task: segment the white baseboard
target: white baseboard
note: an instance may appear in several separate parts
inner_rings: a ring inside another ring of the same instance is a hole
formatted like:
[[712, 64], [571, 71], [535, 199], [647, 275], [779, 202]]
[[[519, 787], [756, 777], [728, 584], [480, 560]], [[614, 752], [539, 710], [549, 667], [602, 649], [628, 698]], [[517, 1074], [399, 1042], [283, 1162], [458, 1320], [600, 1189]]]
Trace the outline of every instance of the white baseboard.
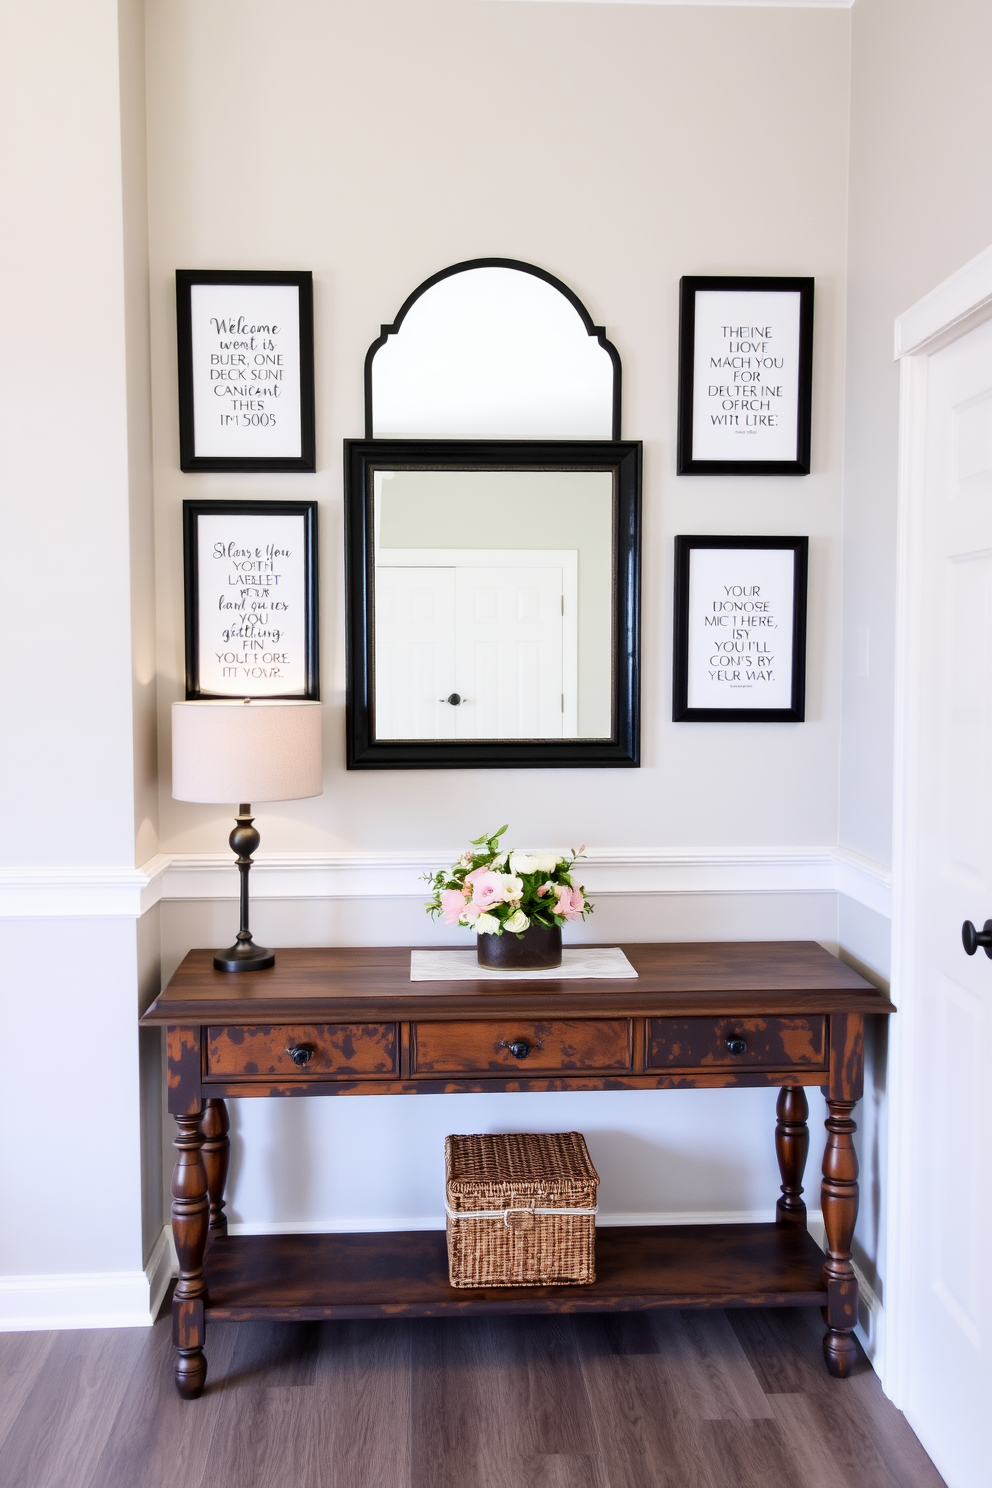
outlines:
[[144, 1269], [131, 1271], [0, 1276], [0, 1331], [23, 1331], [137, 1327], [148, 1327], [154, 1322], [176, 1266], [170, 1226], [162, 1229]]
[[[717, 849], [593, 849], [583, 862], [583, 880], [593, 897], [740, 894], [752, 895], [845, 894], [883, 915], [890, 914], [891, 872], [886, 866], [840, 847], [744, 848]], [[224, 900], [237, 898], [237, 878], [230, 853], [159, 854], [140, 868], [12, 868], [0, 870], [0, 916], [11, 918], [48, 917], [138, 917], [160, 900]], [[256, 857], [251, 879], [254, 900], [424, 900], [423, 871], [451, 863], [456, 852], [262, 853]]]
[[[412, 1231], [445, 1230], [444, 1214], [430, 1216], [406, 1217], [353, 1217], [297, 1221], [229, 1222], [229, 1234], [236, 1235], [323, 1233], [382, 1233]], [[668, 1225], [754, 1223], [769, 1221], [774, 1216], [762, 1210], [659, 1212], [599, 1212], [596, 1222], [598, 1227]]]

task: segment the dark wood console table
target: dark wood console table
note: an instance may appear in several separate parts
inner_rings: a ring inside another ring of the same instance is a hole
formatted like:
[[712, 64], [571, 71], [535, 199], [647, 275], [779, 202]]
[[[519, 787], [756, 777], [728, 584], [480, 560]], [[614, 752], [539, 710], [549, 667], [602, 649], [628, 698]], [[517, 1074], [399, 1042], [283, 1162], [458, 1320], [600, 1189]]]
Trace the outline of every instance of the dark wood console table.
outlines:
[[[839, 1378], [849, 1373], [856, 1351], [857, 1285], [850, 1259], [859, 1195], [851, 1113], [863, 1090], [863, 1017], [895, 1011], [878, 990], [813, 942], [627, 944], [638, 980], [410, 982], [408, 949], [280, 949], [274, 968], [241, 975], [214, 971], [211, 951], [193, 950], [141, 1021], [168, 1027], [168, 1104], [179, 1125], [171, 1217], [181, 1269], [173, 1306], [177, 1388], [186, 1399], [201, 1394], [207, 1373], [203, 1349], [206, 1319], [317, 1319], [455, 1315], [470, 1312], [620, 1311], [662, 1307], [819, 1306], [826, 1310], [826, 1368]], [[223, 1194], [230, 1152], [225, 1098], [421, 1093], [742, 1087], [779, 1086], [775, 1142], [783, 1184], [774, 1224], [602, 1228], [597, 1235], [597, 1279], [594, 1285], [464, 1291], [448, 1287], [444, 1232], [228, 1237]], [[821, 1195], [827, 1250], [824, 1256], [806, 1232], [802, 1179], [809, 1142], [805, 1086], [821, 1086], [829, 1106]]]

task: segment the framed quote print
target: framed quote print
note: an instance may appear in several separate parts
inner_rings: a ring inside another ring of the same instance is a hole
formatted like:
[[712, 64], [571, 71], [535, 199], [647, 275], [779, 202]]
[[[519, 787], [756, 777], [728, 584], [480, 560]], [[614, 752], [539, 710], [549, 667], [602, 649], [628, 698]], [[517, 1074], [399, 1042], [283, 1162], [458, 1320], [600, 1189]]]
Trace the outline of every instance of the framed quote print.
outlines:
[[804, 720], [808, 537], [678, 536], [676, 540], [673, 721], [799, 722]]
[[183, 502], [184, 524], [186, 700], [230, 697], [319, 699], [317, 608], [317, 501], [188, 500]]
[[180, 463], [182, 471], [270, 472], [315, 470], [313, 315], [312, 275], [308, 272], [179, 270], [176, 274], [178, 344]]
[[805, 475], [810, 473], [813, 314], [813, 278], [731, 277], [683, 277], [680, 284], [680, 354], [678, 436], [678, 474], [694, 475]]

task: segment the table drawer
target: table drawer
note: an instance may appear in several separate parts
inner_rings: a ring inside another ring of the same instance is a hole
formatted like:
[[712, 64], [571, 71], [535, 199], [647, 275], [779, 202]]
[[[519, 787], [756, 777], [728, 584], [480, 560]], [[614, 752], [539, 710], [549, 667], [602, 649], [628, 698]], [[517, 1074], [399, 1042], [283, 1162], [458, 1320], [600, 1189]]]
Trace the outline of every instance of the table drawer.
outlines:
[[[392, 1076], [398, 1074], [398, 1041], [396, 1024], [283, 1025], [271, 1026], [210, 1026], [206, 1046], [206, 1077], [247, 1079], [292, 1076], [331, 1078], [359, 1076]], [[296, 1060], [289, 1050], [298, 1050]]]
[[513, 1074], [525, 1078], [531, 1073], [564, 1072], [594, 1070], [628, 1070], [631, 1065], [631, 1042], [629, 1020], [568, 1020], [534, 1023], [521, 1018], [496, 1021], [423, 1022], [416, 1025], [411, 1043], [412, 1074], [455, 1074], [474, 1073]]
[[648, 1020], [646, 1068], [708, 1068], [751, 1067], [786, 1068], [794, 1066], [818, 1068], [827, 1065], [826, 1020], [823, 1016], [787, 1017], [660, 1018]]

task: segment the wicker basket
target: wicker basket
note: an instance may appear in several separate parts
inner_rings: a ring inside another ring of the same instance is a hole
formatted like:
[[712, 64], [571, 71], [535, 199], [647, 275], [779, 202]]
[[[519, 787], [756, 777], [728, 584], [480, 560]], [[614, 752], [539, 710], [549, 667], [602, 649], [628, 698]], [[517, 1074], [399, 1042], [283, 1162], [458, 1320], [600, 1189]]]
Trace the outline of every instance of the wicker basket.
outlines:
[[446, 1137], [446, 1224], [450, 1282], [453, 1287], [486, 1287], [592, 1283], [595, 1279], [595, 1220], [598, 1179], [581, 1133], [454, 1135]]

